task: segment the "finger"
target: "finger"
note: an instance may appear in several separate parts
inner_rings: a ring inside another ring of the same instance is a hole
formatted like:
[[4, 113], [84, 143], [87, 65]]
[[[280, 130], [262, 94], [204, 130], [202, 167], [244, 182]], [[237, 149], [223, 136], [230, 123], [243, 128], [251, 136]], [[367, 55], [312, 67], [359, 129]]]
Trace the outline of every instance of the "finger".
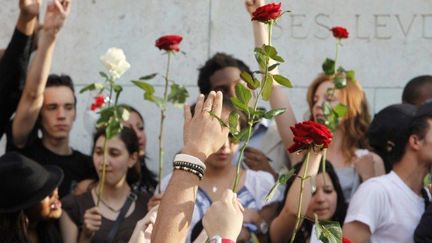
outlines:
[[245, 211], [245, 210], [239, 199], [236, 198], [236, 202], [234, 204], [236, 208], [237, 209], [241, 211], [243, 214]]
[[204, 103], [202, 110], [203, 113], [207, 113], [207, 115], [209, 111], [212, 111], [213, 105], [216, 95], [217, 94], [213, 91], [211, 91], [207, 97], [207, 98]]
[[204, 95], [202, 94], [200, 94], [197, 99], [194, 112], [194, 116], [201, 113], [203, 108], [204, 100]]
[[192, 118], [192, 115], [191, 110], [189, 105], [185, 104], [184, 107], [184, 122], [185, 124], [189, 122]]
[[65, 13], [64, 6], [63, 8], [62, 2], [61, 2], [58, 0], [54, 0], [55, 8], [57, 10], [62, 14], [64, 15]]
[[223, 194], [221, 198], [221, 201], [232, 202], [234, 198], [235, 199], [236, 198], [232, 190], [230, 189], [226, 189]]
[[222, 117], [221, 116], [223, 105], [223, 95], [221, 91], [218, 91], [216, 94], [216, 96], [213, 103], [213, 111], [218, 117]]

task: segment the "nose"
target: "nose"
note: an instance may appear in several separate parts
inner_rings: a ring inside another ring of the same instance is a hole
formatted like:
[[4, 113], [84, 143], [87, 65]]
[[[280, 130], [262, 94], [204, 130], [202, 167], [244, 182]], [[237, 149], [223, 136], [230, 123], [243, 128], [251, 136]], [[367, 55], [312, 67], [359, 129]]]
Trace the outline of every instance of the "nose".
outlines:
[[66, 112], [64, 107], [60, 106], [58, 109], [57, 114], [57, 118], [60, 119], [65, 119], [66, 116]]
[[325, 198], [324, 195], [324, 193], [322, 189], [318, 189], [315, 194], [314, 196], [316, 201], [319, 202], [323, 202]]
[[225, 152], [229, 152], [230, 148], [231, 148], [229, 139], [227, 138], [225, 142], [220, 149], [221, 151]]

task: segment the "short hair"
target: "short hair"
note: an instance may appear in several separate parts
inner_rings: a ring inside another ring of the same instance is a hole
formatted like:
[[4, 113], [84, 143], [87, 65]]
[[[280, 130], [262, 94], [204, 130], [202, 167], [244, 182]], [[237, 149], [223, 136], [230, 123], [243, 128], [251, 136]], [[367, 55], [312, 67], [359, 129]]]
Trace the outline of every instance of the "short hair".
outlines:
[[223, 53], [219, 52], [206, 61], [204, 65], [198, 69], [199, 73], [198, 78], [198, 85], [201, 93], [205, 95], [209, 94], [212, 89], [210, 79], [211, 76], [217, 71], [227, 67], [235, 67], [239, 69], [246, 72], [251, 73], [250, 68], [242, 61], [230, 55]]
[[59, 75], [55, 74], [50, 74], [48, 77], [46, 85], [46, 88], [51, 87], [57, 87], [64, 86], [70, 88], [73, 94], [74, 100], [74, 104], [76, 107], [77, 99], [75, 93], [74, 85], [72, 80], [70, 76], [68, 75], [63, 74]]
[[[422, 104], [429, 99], [432, 98], [432, 76], [430, 75], [421, 75], [423, 76], [418, 76], [410, 80], [406, 85], [403, 90], [402, 97], [402, 102], [410, 104], [417, 105], [417, 106]], [[430, 86], [430, 88], [426, 90], [424, 90], [426, 86]]]

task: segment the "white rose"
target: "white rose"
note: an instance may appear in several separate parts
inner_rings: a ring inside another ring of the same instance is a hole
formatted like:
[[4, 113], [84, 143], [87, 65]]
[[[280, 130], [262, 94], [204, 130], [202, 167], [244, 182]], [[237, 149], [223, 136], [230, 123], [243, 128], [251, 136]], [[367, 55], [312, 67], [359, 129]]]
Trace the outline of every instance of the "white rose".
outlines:
[[116, 48], [110, 48], [104, 55], [100, 57], [100, 59], [102, 63], [107, 69], [109, 73], [112, 77], [114, 79], [118, 79], [125, 72], [130, 68], [130, 64], [126, 61], [126, 57], [122, 49]]

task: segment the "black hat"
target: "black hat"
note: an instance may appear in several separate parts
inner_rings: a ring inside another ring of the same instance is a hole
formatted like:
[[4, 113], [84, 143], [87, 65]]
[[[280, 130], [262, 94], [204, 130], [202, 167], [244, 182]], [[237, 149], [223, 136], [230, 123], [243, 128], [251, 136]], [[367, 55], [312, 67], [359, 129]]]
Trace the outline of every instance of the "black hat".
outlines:
[[1, 180], [0, 187], [0, 213], [15, 212], [27, 208], [40, 201], [53, 192], [55, 188], [59, 186], [63, 178], [63, 173], [61, 169], [55, 166], [42, 166], [36, 162], [16, 152], [10, 152], [0, 157], [0, 176]]
[[[375, 116], [369, 127], [367, 134], [369, 141], [370, 145], [375, 148], [379, 148], [387, 150], [389, 153], [396, 145], [403, 145], [404, 141], [400, 141], [409, 135], [410, 126], [411, 122], [415, 116], [417, 111], [417, 107], [413, 105], [409, 104], [395, 104], [387, 107], [378, 112]], [[396, 149], [402, 149], [401, 147]]]

